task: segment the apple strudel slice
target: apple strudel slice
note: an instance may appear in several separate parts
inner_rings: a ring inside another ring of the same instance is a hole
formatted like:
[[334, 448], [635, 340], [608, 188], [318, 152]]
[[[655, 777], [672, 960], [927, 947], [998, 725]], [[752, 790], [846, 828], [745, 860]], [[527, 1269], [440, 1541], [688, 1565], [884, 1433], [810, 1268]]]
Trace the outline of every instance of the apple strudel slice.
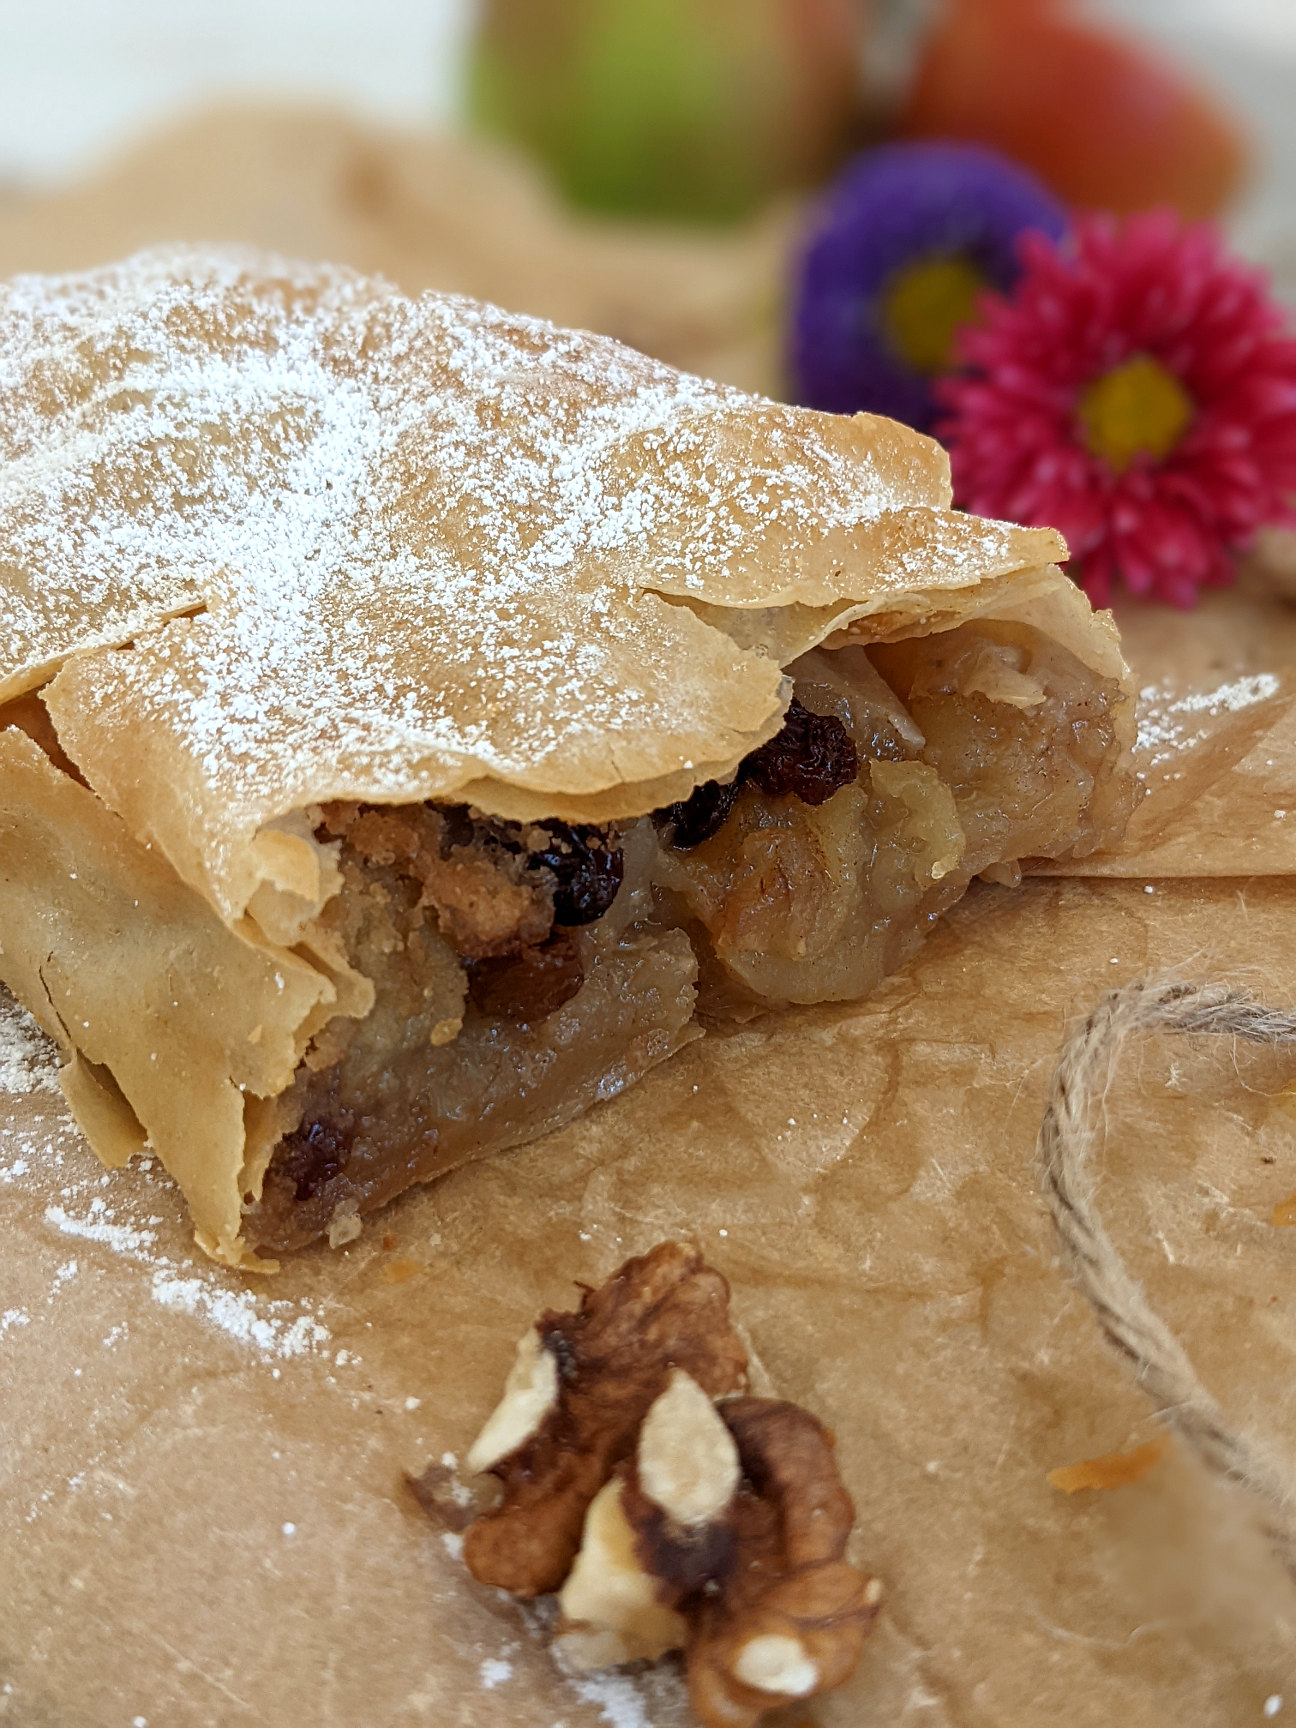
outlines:
[[1058, 570], [1059, 537], [954, 513], [940, 447], [893, 422], [800, 411], [680, 374], [617, 345], [448, 296], [409, 299], [379, 280], [252, 255], [171, 249], [77, 276], [17, 279], [0, 292], [0, 977], [64, 1046], [63, 1090], [93, 1146], [112, 1165], [149, 1143], [183, 1189], [204, 1249], [250, 1267], [321, 1235], [345, 1241], [365, 1211], [463, 1161], [533, 1138], [628, 1085], [718, 1018], [867, 993], [977, 875], [1013, 881], [1021, 859], [1078, 857], [1118, 834], [1131, 808], [1132, 696], [1115, 629]]

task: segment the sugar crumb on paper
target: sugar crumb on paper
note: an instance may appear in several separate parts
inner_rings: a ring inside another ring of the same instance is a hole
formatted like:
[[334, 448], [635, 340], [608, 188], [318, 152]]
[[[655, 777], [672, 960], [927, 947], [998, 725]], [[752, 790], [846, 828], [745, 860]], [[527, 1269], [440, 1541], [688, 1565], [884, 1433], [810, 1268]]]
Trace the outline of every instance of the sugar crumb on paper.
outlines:
[[499, 1658], [484, 1658], [480, 1665], [480, 1682], [482, 1689], [489, 1691], [507, 1683], [513, 1676], [513, 1664], [507, 1660]]
[[210, 1321], [235, 1341], [251, 1345], [264, 1355], [289, 1358], [308, 1354], [331, 1339], [330, 1331], [309, 1314], [300, 1314], [291, 1320], [273, 1311], [291, 1309], [292, 1303], [260, 1300], [250, 1292], [213, 1287], [203, 1276], [179, 1277], [160, 1267], [152, 1276], [152, 1298], [162, 1306]]
[[39, 1092], [58, 1092], [58, 1053], [54, 1041], [47, 1037], [30, 1014], [0, 986], [0, 1091], [24, 1096]]
[[608, 1672], [571, 1680], [573, 1689], [581, 1700], [597, 1707], [609, 1728], [652, 1728], [646, 1709], [644, 1696], [628, 1675]]
[[1208, 729], [1199, 726], [1195, 729], [1185, 716], [1205, 715], [1214, 718], [1225, 712], [1237, 713], [1276, 696], [1282, 687], [1278, 676], [1268, 672], [1242, 676], [1208, 691], [1195, 691], [1175, 697], [1170, 690], [1155, 684], [1140, 689], [1136, 753], [1147, 756], [1147, 766], [1158, 766], [1202, 743], [1208, 736]]
[[87, 1215], [82, 1218], [72, 1217], [63, 1207], [51, 1204], [45, 1208], [45, 1221], [63, 1234], [98, 1242], [120, 1253], [141, 1253], [156, 1242], [155, 1230], [111, 1223], [112, 1215], [102, 1197], [95, 1197], [90, 1203]]
[[[267, 1360], [320, 1355], [332, 1341], [332, 1334], [304, 1302], [271, 1297], [225, 1284], [219, 1271], [189, 1259], [177, 1259], [158, 1249], [159, 1228], [166, 1222], [159, 1211], [121, 1216], [96, 1189], [109, 1179], [95, 1165], [93, 1174], [63, 1184], [42, 1210], [43, 1224], [60, 1236], [91, 1243], [151, 1273], [148, 1295], [160, 1308], [197, 1319]], [[66, 1170], [76, 1132], [69, 1118], [56, 1124], [54, 1136], [39, 1143], [34, 1136], [17, 1133], [7, 1138], [8, 1162], [0, 1166], [0, 1185], [35, 1190], [42, 1179]], [[80, 1264], [69, 1258], [54, 1271], [50, 1297], [76, 1275]], [[0, 1337], [30, 1322], [30, 1316], [17, 1309], [0, 1314]], [[135, 1166], [144, 1185], [171, 1186], [148, 1159]], [[5, 1005], [8, 999], [0, 995], [0, 1068], [4, 1061]], [[115, 1344], [123, 1333], [115, 1329], [102, 1342]], [[354, 1353], [342, 1352], [346, 1359], [359, 1362]], [[48, 1043], [37, 1030], [35, 1039]]]

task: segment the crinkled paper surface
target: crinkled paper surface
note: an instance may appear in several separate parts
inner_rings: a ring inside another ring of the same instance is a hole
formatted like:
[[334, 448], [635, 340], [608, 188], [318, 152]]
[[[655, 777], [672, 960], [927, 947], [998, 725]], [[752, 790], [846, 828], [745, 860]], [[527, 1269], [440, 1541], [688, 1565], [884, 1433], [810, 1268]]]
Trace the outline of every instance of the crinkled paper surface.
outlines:
[[[157, 1169], [104, 1173], [64, 1118], [40, 1041], [0, 1003], [0, 1412], [0, 1719], [19, 1728], [244, 1728], [479, 1728], [681, 1728], [680, 1687], [670, 1672], [573, 1685], [555, 1676], [533, 1621], [472, 1587], [448, 1542], [404, 1493], [401, 1473], [464, 1450], [497, 1396], [517, 1338], [537, 1313], [666, 1235], [693, 1236], [733, 1282], [736, 1311], [777, 1386], [833, 1426], [860, 1514], [858, 1556], [885, 1579], [887, 1604], [857, 1677], [840, 1696], [781, 1722], [898, 1728], [1263, 1724], [1266, 1699], [1296, 1699], [1296, 1594], [1268, 1556], [1247, 1503], [1174, 1447], [1129, 1487], [1061, 1493], [1049, 1471], [1147, 1444], [1160, 1430], [1058, 1269], [1031, 1162], [1042, 1094], [1066, 1022], [1111, 986], [1167, 965], [1239, 978], [1277, 1004], [1296, 998], [1292, 791], [1296, 614], [1237, 594], [1210, 597], [1197, 615], [1128, 607], [1121, 618], [1146, 705], [1141, 767], [1152, 790], [1121, 853], [1093, 864], [1111, 877], [975, 889], [908, 968], [863, 1007], [800, 1011], [699, 1043], [570, 1130], [407, 1197], [340, 1253], [313, 1251], [257, 1282], [194, 1259], [179, 1198]], [[1296, 1191], [1294, 1120], [1271, 1102], [1296, 1062], [1162, 1039], [1131, 1050], [1111, 1100], [1102, 1200], [1118, 1244], [1228, 1410], [1295, 1445], [1296, 1233], [1270, 1221]], [[5, 267], [78, 265], [181, 232], [176, 211], [218, 210], [214, 236], [332, 254], [372, 268], [355, 237], [409, 233], [388, 169], [364, 175], [364, 151], [343, 128], [273, 151], [228, 125], [224, 137], [139, 158], [98, 191], [0, 221]], [[628, 335], [670, 359], [749, 383], [698, 308], [718, 277], [663, 250], [681, 286], [672, 302], [649, 267], [619, 278]], [[530, 304], [489, 280], [506, 242], [480, 241], [449, 192], [419, 229], [421, 255], [472, 258], [476, 276], [437, 280], [580, 323], [570, 254], [536, 257], [551, 300]], [[674, 319], [687, 354], [631, 328], [635, 293], [659, 335]], [[773, 294], [774, 252], [743, 267], [744, 294]]]
[[[1256, 1531], [1248, 1505], [1176, 1448], [1134, 1486], [1064, 1495], [1048, 1471], [1148, 1442], [1157, 1431], [1147, 1406], [1058, 1272], [1031, 1161], [1041, 1095], [1066, 1017], [1150, 966], [1247, 970], [1271, 999], [1290, 999], [1296, 886], [1283, 881], [1153, 883], [1072, 881], [973, 891], [912, 966], [861, 1008], [797, 1012], [702, 1042], [572, 1129], [402, 1200], [345, 1250], [308, 1252], [255, 1285], [191, 1257], [179, 1198], [154, 1170], [104, 1174], [41, 1091], [9, 1099], [1, 1165], [8, 1251], [0, 1265], [0, 1395], [6, 1413], [0, 1500], [0, 1651], [9, 1721], [72, 1728], [140, 1718], [169, 1727], [488, 1723], [505, 1728], [674, 1728], [685, 1720], [671, 1673], [574, 1686], [554, 1673], [532, 1622], [471, 1585], [448, 1542], [407, 1497], [401, 1473], [464, 1451], [497, 1397], [516, 1340], [536, 1314], [665, 1236], [693, 1237], [732, 1281], [736, 1310], [773, 1382], [832, 1426], [859, 1514], [858, 1556], [886, 1581], [885, 1612], [858, 1674], [843, 1693], [788, 1723], [1097, 1724], [1259, 1724], [1264, 1699], [1292, 1688], [1296, 1598]], [[1293, 1433], [1293, 1233], [1269, 1221], [1296, 1186], [1292, 1120], [1269, 1101], [1296, 1065], [1178, 1043], [1137, 1048], [1112, 1099], [1105, 1202], [1119, 1244], [1227, 1407], [1273, 1432]]]
[[1116, 613], [1140, 695], [1136, 767], [1147, 793], [1118, 848], [1065, 868], [1119, 876], [1157, 875], [1231, 877], [1252, 873], [1296, 873], [1296, 604], [1247, 592], [1208, 594], [1194, 613], [1126, 602]]

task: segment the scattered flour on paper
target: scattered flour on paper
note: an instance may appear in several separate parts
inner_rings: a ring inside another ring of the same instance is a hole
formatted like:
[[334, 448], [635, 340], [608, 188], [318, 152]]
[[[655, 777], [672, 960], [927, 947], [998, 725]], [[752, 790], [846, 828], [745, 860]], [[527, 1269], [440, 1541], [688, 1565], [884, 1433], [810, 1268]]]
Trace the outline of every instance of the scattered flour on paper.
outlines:
[[1189, 693], [1171, 706], [1175, 712], [1203, 712], [1218, 713], [1222, 711], [1237, 712], [1276, 695], [1280, 687], [1280, 679], [1271, 673], [1243, 676], [1210, 692]]
[[1208, 691], [1197, 691], [1178, 696], [1157, 685], [1148, 686], [1139, 691], [1140, 705], [1136, 750], [1147, 757], [1147, 767], [1158, 766], [1203, 742], [1209, 734], [1206, 728], [1196, 727], [1185, 717], [1205, 714], [1214, 718], [1225, 712], [1237, 713], [1276, 696], [1281, 688], [1280, 680], [1270, 672], [1241, 677]]
[[308, 1313], [293, 1313], [293, 1303], [259, 1298], [250, 1291], [221, 1288], [202, 1276], [181, 1277], [161, 1266], [152, 1274], [152, 1297], [162, 1306], [208, 1320], [236, 1341], [251, 1345], [267, 1356], [294, 1357], [308, 1354], [331, 1340], [331, 1333]]
[[59, 1066], [57, 1046], [40, 1028], [30, 1014], [0, 987], [0, 1091], [24, 1096], [41, 1091], [58, 1093], [57, 1075]]
[[145, 1228], [116, 1224], [102, 1197], [96, 1196], [90, 1203], [87, 1215], [81, 1218], [72, 1217], [63, 1207], [51, 1204], [45, 1208], [45, 1221], [64, 1234], [101, 1243], [120, 1253], [139, 1254], [156, 1242], [156, 1232]]
[[[64, 1183], [44, 1209], [44, 1222], [61, 1235], [96, 1244], [152, 1270], [151, 1296], [162, 1308], [197, 1318], [266, 1358], [292, 1358], [315, 1354], [331, 1342], [331, 1332], [298, 1302], [270, 1298], [221, 1283], [222, 1274], [190, 1261], [178, 1262], [157, 1249], [160, 1215], [121, 1219], [100, 1193], [90, 1191], [113, 1180], [91, 1161], [92, 1174], [66, 1179], [69, 1165], [90, 1159], [69, 1115], [43, 1124], [38, 1134], [17, 1129], [5, 1135], [0, 1185], [33, 1189], [53, 1175]], [[0, 986], [0, 1091], [19, 1095], [58, 1094], [58, 1049], [29, 1014]], [[131, 1175], [137, 1183], [171, 1186], [150, 1161], [133, 1163]], [[16, 1309], [0, 1312], [0, 1336], [31, 1323], [31, 1315]], [[55, 1272], [54, 1290], [76, 1274], [77, 1262], [69, 1261]]]
[[[657, 1723], [692, 1721], [682, 1665], [668, 1657], [665, 1662], [643, 1665], [633, 1674], [608, 1668], [588, 1673], [569, 1673], [560, 1661], [557, 1665], [568, 1690], [583, 1703], [595, 1706], [607, 1728], [656, 1728]], [[556, 1596], [526, 1601], [514, 1600], [512, 1605], [533, 1641], [544, 1646], [553, 1658], [552, 1644], [561, 1619]], [[554, 1721], [551, 1728], [567, 1728], [564, 1719]]]
[[508, 1682], [513, 1677], [513, 1667], [511, 1662], [497, 1658], [486, 1658], [480, 1664], [480, 1685], [485, 1690], [491, 1690]]
[[570, 1684], [582, 1701], [595, 1705], [611, 1728], [652, 1728], [646, 1711], [644, 1696], [628, 1675], [605, 1672], [570, 1680]]
[[[172, 1257], [158, 1247], [159, 1229], [166, 1221], [159, 1211], [119, 1215], [98, 1190], [122, 1180], [108, 1175], [92, 1160], [69, 1118], [65, 1123], [46, 1124], [38, 1135], [16, 1131], [5, 1138], [6, 1161], [0, 1165], [0, 1185], [37, 1192], [52, 1179], [60, 1185], [42, 1211], [45, 1224], [61, 1235], [97, 1245], [151, 1272], [150, 1295], [161, 1308], [197, 1319], [266, 1359], [296, 1358], [322, 1353], [333, 1335], [301, 1301], [273, 1298], [224, 1282], [230, 1275], [192, 1260]], [[149, 1159], [132, 1164], [130, 1201], [165, 1187], [170, 1194], [171, 1183]], [[51, 1294], [76, 1275], [78, 1262], [70, 1260], [56, 1270]], [[0, 1314], [0, 1338], [13, 1327], [29, 1324], [30, 1316]]]

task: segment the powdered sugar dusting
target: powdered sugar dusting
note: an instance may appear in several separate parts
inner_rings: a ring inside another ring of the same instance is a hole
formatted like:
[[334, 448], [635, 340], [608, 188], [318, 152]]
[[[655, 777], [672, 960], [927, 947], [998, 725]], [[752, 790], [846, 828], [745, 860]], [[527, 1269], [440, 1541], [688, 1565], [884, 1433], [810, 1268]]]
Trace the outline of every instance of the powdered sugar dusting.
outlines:
[[[273, 1297], [241, 1285], [232, 1274], [205, 1261], [165, 1252], [161, 1246], [168, 1221], [160, 1212], [130, 1211], [140, 1203], [169, 1203], [174, 1213], [174, 1189], [153, 1159], [138, 1160], [131, 1189], [111, 1189], [123, 1199], [120, 1213], [98, 1190], [112, 1180], [94, 1161], [69, 1116], [60, 1115], [30, 1130], [14, 1129], [6, 1134], [7, 1161], [0, 1165], [0, 1184], [43, 1198], [42, 1220], [50, 1231], [109, 1253], [141, 1269], [148, 1279], [148, 1295], [161, 1309], [212, 1328], [265, 1361], [331, 1355], [335, 1364], [361, 1360], [352, 1352], [330, 1352], [331, 1332], [305, 1301]], [[49, 1294], [51, 1299], [96, 1263], [93, 1253], [63, 1262], [54, 1272]], [[31, 1322], [25, 1310], [0, 1313], [0, 1339]], [[124, 1337], [124, 1328], [114, 1327], [101, 1341], [106, 1348]], [[57, 1197], [46, 1198], [53, 1183]]]
[[1201, 725], [1196, 717], [1204, 715], [1214, 719], [1226, 713], [1238, 713], [1276, 697], [1281, 691], [1281, 680], [1271, 672], [1240, 677], [1207, 691], [1194, 691], [1178, 695], [1161, 686], [1153, 685], [1141, 689], [1136, 750], [1145, 758], [1144, 768], [1158, 767], [1179, 754], [1192, 749], [1210, 736], [1210, 729]]
[[56, 1044], [44, 1034], [30, 1014], [0, 987], [0, 1091], [23, 1095], [39, 1092], [57, 1092], [58, 1052]]
[[161, 1268], [152, 1275], [152, 1297], [164, 1307], [206, 1319], [236, 1341], [250, 1345], [266, 1356], [293, 1357], [307, 1354], [331, 1341], [330, 1331], [309, 1314], [292, 1314], [292, 1303], [261, 1300], [248, 1291], [214, 1287], [210, 1281], [199, 1276], [181, 1277]]
[[1280, 687], [1280, 680], [1273, 674], [1263, 673], [1239, 678], [1208, 692], [1191, 693], [1179, 699], [1173, 706], [1176, 712], [1207, 712], [1215, 716], [1224, 711], [1237, 712], [1276, 695]]
[[[795, 600], [826, 608], [903, 589], [952, 587], [1041, 560], [1029, 533], [946, 513], [942, 467], [911, 435], [791, 409], [677, 372], [614, 343], [445, 295], [406, 296], [344, 270], [171, 250], [77, 277], [20, 278], [0, 295], [0, 531], [8, 554], [0, 585], [0, 641], [14, 644], [0, 677], [29, 678], [70, 652], [134, 639], [130, 653], [79, 654], [50, 692], [61, 736], [98, 790], [205, 885], [228, 916], [247, 902], [238, 858], [264, 824], [319, 798], [361, 796], [402, 803], [500, 782], [550, 800], [687, 772], [690, 784], [773, 728], [779, 709], [778, 669], [666, 595], [749, 612]], [[904, 511], [884, 558], [848, 557], [851, 535]]]
[[604, 1720], [612, 1728], [652, 1728], [642, 1694], [630, 1676], [609, 1671], [571, 1680], [572, 1687], [582, 1700], [598, 1707]]
[[44, 1215], [46, 1222], [62, 1233], [101, 1243], [120, 1253], [139, 1253], [156, 1243], [156, 1234], [153, 1230], [114, 1223], [104, 1200], [96, 1196], [90, 1203], [88, 1214], [82, 1218], [72, 1217], [62, 1206], [52, 1205], [46, 1207]]

